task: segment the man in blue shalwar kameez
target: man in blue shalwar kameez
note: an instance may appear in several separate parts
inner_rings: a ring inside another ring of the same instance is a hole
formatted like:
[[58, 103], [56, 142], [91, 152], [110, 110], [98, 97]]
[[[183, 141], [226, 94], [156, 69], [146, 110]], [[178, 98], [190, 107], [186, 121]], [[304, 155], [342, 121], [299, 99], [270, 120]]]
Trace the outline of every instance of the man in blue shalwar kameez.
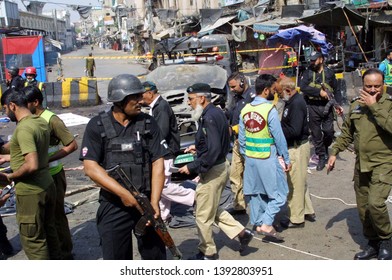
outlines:
[[[245, 157], [244, 186], [243, 187], [245, 198], [250, 208], [250, 221], [255, 227], [257, 233], [267, 236], [273, 241], [280, 241], [284, 240], [278, 234], [273, 226], [274, 218], [287, 201], [288, 188], [287, 181], [284, 172], [290, 171], [291, 165], [288, 152], [287, 144], [282, 130], [278, 113], [270, 100], [273, 100], [276, 84], [276, 80], [272, 75], [266, 74], [262, 74], [257, 78], [255, 87], [257, 95], [253, 102], [245, 106], [241, 112], [239, 135], [240, 151]], [[282, 164], [279, 162], [278, 155], [283, 158]]]

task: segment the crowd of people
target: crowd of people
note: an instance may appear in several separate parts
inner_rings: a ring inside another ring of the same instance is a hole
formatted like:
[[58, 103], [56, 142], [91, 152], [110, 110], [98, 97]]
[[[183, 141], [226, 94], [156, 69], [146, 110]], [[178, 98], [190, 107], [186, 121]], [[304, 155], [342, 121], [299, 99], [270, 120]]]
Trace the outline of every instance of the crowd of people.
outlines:
[[[391, 120], [392, 98], [384, 92], [384, 75], [379, 69], [369, 69], [363, 75], [363, 88], [358, 96], [350, 105], [340, 136], [334, 139], [333, 115], [343, 113], [341, 93], [337, 90], [335, 74], [324, 64], [323, 54], [316, 52], [310, 56], [310, 66], [299, 79], [299, 90], [292, 78], [262, 74], [257, 77], [253, 88], [242, 73], [234, 73], [228, 77], [227, 83], [234, 97], [233, 104], [224, 110], [213, 105], [210, 85], [196, 81], [187, 88], [188, 104], [192, 110], [192, 119], [198, 123], [194, 144], [180, 152], [180, 138], [176, 118], [169, 104], [160, 94], [156, 84], [151, 81], [141, 82], [136, 76], [129, 74], [118, 75], [111, 80], [108, 87], [107, 100], [113, 103], [111, 109], [92, 118], [86, 126], [79, 157], [83, 164], [85, 173], [100, 187], [97, 227], [101, 242], [103, 259], [133, 259], [132, 233], [136, 236], [138, 250], [142, 258], [148, 260], [167, 259], [165, 244], [151, 225], [155, 221], [148, 221], [144, 234], [137, 234], [137, 225], [144, 212], [136, 197], [106, 171], [119, 164], [138, 190], [148, 198], [155, 213], [154, 219], [161, 217], [166, 221], [170, 220], [171, 201], [195, 207], [195, 220], [199, 238], [198, 253], [190, 259], [199, 260], [215, 260], [220, 258], [214, 239], [213, 226], [217, 226], [231, 239], [238, 238], [240, 254], [246, 251], [254, 235], [258, 234], [273, 242], [285, 242], [278, 229], [304, 228], [306, 222], [316, 222], [316, 213], [311, 201], [307, 184], [307, 170], [312, 144], [318, 157], [317, 171], [333, 171], [337, 155], [353, 143], [356, 154], [354, 170], [354, 186], [358, 211], [368, 245], [365, 250], [354, 255], [354, 259], [392, 260], [392, 230], [386, 202], [391, 189], [392, 172], [391, 155]], [[16, 182], [17, 212], [22, 246], [29, 259], [72, 259], [72, 245], [66, 218], [60, 224], [55, 221], [61, 214], [55, 209], [64, 201], [65, 179], [59, 159], [77, 150], [76, 142], [57, 117], [42, 106], [42, 95], [36, 86], [29, 86], [22, 90], [10, 89], [2, 95], [1, 104], [12, 121], [17, 121], [17, 127], [9, 143], [4, 144], [1, 149], [1, 161], [10, 161], [12, 173], [0, 173], [6, 180]], [[194, 160], [178, 168], [178, 172], [197, 178], [196, 191], [171, 181], [174, 159], [181, 152], [194, 154]], [[226, 183], [231, 182], [234, 200], [232, 208], [224, 210], [219, 202]], [[248, 214], [252, 230], [241, 224], [234, 216]], [[234, 139], [231, 163], [226, 159]], [[141, 106], [149, 106], [145, 114]], [[1, 243], [0, 250], [5, 253]]]

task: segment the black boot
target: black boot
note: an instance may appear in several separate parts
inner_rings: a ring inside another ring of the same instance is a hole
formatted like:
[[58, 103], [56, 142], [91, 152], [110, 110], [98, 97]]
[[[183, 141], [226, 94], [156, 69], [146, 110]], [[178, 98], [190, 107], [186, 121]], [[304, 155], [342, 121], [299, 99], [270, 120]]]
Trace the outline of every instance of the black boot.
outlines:
[[369, 241], [368, 244], [364, 250], [364, 251], [358, 253], [354, 255], [354, 260], [368, 260], [374, 258], [378, 256], [379, 247], [378, 246], [378, 242], [374, 241]]
[[392, 248], [391, 239], [387, 239], [389, 240], [383, 240], [380, 242], [380, 246], [378, 254], [378, 260], [392, 260]]

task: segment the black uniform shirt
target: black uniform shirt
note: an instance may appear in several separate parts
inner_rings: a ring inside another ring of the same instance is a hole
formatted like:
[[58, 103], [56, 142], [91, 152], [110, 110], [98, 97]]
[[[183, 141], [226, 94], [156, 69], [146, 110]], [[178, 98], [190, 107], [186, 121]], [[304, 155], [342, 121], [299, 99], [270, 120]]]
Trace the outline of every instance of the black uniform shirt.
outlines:
[[283, 132], [287, 142], [287, 146], [294, 146], [294, 142], [300, 142], [304, 140], [308, 139], [309, 135], [308, 120], [308, 112], [306, 103], [302, 95], [296, 92], [286, 103], [283, 111], [281, 123]]
[[9, 88], [13, 89], [20, 90], [24, 88], [24, 84], [25, 80], [19, 75], [16, 75], [18, 76], [13, 77], [10, 82], [9, 87]]
[[[100, 116], [94, 116], [89, 122], [86, 127], [82, 143], [82, 147], [79, 159], [82, 160], [91, 160], [95, 161], [101, 165], [104, 161], [106, 144], [104, 139], [107, 139], [101, 136], [104, 132], [104, 128], [102, 125], [98, 125], [98, 121], [100, 121]], [[151, 120], [150, 128], [149, 147], [150, 158], [152, 162], [166, 155], [168, 151], [161, 143], [163, 139], [161, 135], [160, 130], [155, 120], [149, 115], [144, 113], [140, 113], [142, 117]], [[131, 128], [135, 123], [134, 121], [130, 122], [126, 128], [114, 119], [113, 114], [110, 114], [110, 118], [118, 135], [125, 130], [125, 133], [131, 133], [132, 129]]]
[[161, 130], [162, 136], [166, 141], [169, 147], [171, 153], [171, 157], [177, 153], [180, 149], [180, 136], [177, 123], [176, 117], [172, 109], [167, 101], [162, 98], [160, 95], [157, 100], [152, 109], [152, 114], [158, 125]]
[[197, 158], [192, 162], [188, 164], [188, 170], [192, 173], [206, 173], [213, 166], [224, 162], [230, 147], [230, 142], [229, 129], [226, 117], [222, 110], [210, 103], [204, 109], [200, 120], [200, 124], [197, 132], [195, 141], [196, 143]]
[[241, 95], [237, 94], [234, 94], [233, 98], [235, 103], [229, 112], [230, 116], [229, 115], [230, 121], [230, 125], [235, 125], [239, 124], [240, 115], [241, 111], [245, 106], [247, 104], [252, 102], [255, 96], [255, 92], [253, 87], [249, 86], [248, 87]]

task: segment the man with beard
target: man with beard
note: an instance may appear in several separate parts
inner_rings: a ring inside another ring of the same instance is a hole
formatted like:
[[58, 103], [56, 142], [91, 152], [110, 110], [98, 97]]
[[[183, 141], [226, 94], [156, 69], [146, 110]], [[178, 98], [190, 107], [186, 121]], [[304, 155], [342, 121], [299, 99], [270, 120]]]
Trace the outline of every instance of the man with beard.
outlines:
[[285, 104], [283, 111], [281, 123], [283, 132], [287, 142], [290, 159], [292, 163], [292, 169], [287, 174], [287, 180], [289, 188], [288, 201], [288, 216], [279, 223], [285, 228], [303, 228], [305, 225], [305, 220], [314, 222], [316, 218], [310, 197], [309, 191], [307, 187], [307, 168], [310, 156], [309, 134], [308, 123], [308, 112], [306, 104], [302, 95], [297, 92], [295, 83], [292, 79], [285, 77], [279, 82], [281, 89], [280, 95]]
[[368, 242], [365, 250], [354, 255], [354, 260], [362, 260], [376, 258], [380, 260], [392, 260], [392, 227], [386, 203], [391, 190], [392, 174], [392, 155], [391, 151], [392, 143], [392, 98], [387, 94], [383, 92], [384, 83], [383, 74], [380, 70], [372, 68], [367, 70], [362, 77], [363, 85], [359, 97], [354, 100], [350, 106], [349, 114], [344, 123], [340, 134], [332, 148], [331, 156], [328, 161], [328, 169], [333, 170], [338, 153], [346, 150], [349, 144], [354, 143], [356, 158], [354, 172], [354, 188], [359, 216], [363, 227], [363, 233]]
[[[103, 254], [103, 259], [118, 260], [133, 260], [132, 232], [135, 232], [135, 227], [140, 218], [143, 211], [134, 196], [122, 185], [107, 174], [106, 170], [118, 165], [122, 168], [137, 189], [149, 198], [157, 219], [160, 215], [159, 202], [164, 182], [164, 157], [167, 153], [166, 143], [162, 137], [158, 126], [153, 117], [141, 112], [142, 95], [145, 90], [140, 81], [136, 76], [128, 74], [120, 74], [109, 82], [107, 100], [114, 103], [112, 107], [108, 112], [103, 112], [91, 119], [87, 125], [82, 144], [80, 158], [83, 162], [85, 172], [97, 185], [101, 187], [99, 199], [100, 203], [97, 213], [97, 226], [101, 241]], [[142, 258], [148, 260], [166, 259], [166, 247], [152, 226], [147, 226], [144, 235], [136, 235], [139, 252]]]
[[[328, 94], [327, 91], [333, 94], [337, 102], [340, 103], [342, 99], [341, 93], [337, 89], [337, 82], [334, 71], [324, 65], [324, 58], [322, 54], [318, 52], [312, 52], [310, 59], [310, 65], [308, 69], [304, 71], [299, 83], [300, 90], [304, 95], [309, 111], [309, 127], [313, 144], [315, 149], [315, 153], [319, 159], [317, 169], [319, 171], [323, 170], [327, 161], [328, 155], [328, 148], [332, 143], [334, 135], [334, 129], [333, 125], [334, 117], [333, 106], [328, 107], [330, 108], [326, 112], [326, 105], [331, 98]], [[337, 111], [338, 114], [342, 114], [343, 110], [341, 107]]]
[[214, 223], [231, 239], [238, 237], [241, 245], [240, 252], [243, 252], [253, 237], [252, 233], [237, 221], [226, 211], [219, 207], [219, 203], [221, 195], [228, 179], [228, 175], [229, 163], [226, 158], [230, 145], [229, 129], [226, 117], [222, 110], [214, 106], [211, 102], [211, 87], [207, 84], [201, 83], [197, 83], [187, 88], [188, 96], [188, 104], [193, 108], [193, 119], [199, 122], [195, 140], [195, 144], [187, 148], [185, 152], [195, 153], [197, 157], [194, 161], [180, 168], [179, 172], [187, 174], [199, 174], [200, 180], [196, 189], [196, 223], [200, 239], [198, 247], [199, 253], [192, 259], [205, 260], [214, 260], [218, 259], [217, 249], [213, 237], [213, 232], [212, 230]]
[[10, 154], [10, 166], [13, 173], [0, 173], [1, 177], [5, 178], [10, 182], [14, 180], [16, 193], [16, 217], [19, 227], [20, 241], [27, 257], [34, 260], [61, 259], [59, 240], [55, 226], [55, 186], [48, 167], [48, 152], [50, 136], [50, 132], [49, 127], [46, 121], [38, 116], [33, 115], [27, 107], [27, 98], [23, 92], [10, 89], [6, 91], [1, 98], [1, 103], [11, 121], [18, 122], [10, 142], [2, 146], [1, 154]]
[[50, 130], [49, 161], [49, 170], [55, 183], [56, 189], [56, 205], [55, 209], [56, 223], [56, 228], [60, 239], [61, 247], [62, 259], [73, 259], [72, 250], [73, 247], [72, 240], [67, 218], [64, 211], [64, 201], [67, 184], [66, 181], [66, 177], [63, 165], [60, 160], [70, 154], [77, 150], [78, 146], [74, 137], [65, 125], [63, 121], [54, 113], [44, 108], [43, 103], [44, 98], [42, 92], [35, 86], [28, 86], [23, 89], [28, 101], [28, 107], [32, 113], [41, 117], [49, 124]]
[[[256, 90], [256, 97], [251, 103], [246, 105], [241, 112], [240, 119], [239, 141], [241, 154], [245, 156], [244, 187], [244, 194], [250, 208], [250, 223], [254, 225], [257, 233], [266, 236], [272, 241], [283, 241], [283, 238], [279, 236], [273, 225], [276, 216], [285, 204], [288, 191], [287, 182], [285, 178], [284, 171], [289, 171], [291, 167], [286, 141], [281, 126], [278, 113], [272, 102], [276, 88], [276, 80], [272, 75], [266, 74], [262, 74], [256, 80], [255, 88]], [[278, 155], [284, 159], [282, 165], [278, 159]]]
[[230, 172], [230, 176], [231, 188], [234, 196], [233, 203], [233, 207], [227, 211], [232, 215], [239, 214], [246, 214], [246, 204], [244, 199], [243, 188], [244, 159], [239, 150], [239, 146], [237, 138], [238, 136], [238, 130], [240, 113], [244, 106], [252, 101], [255, 97], [254, 88], [250, 86], [245, 77], [242, 73], [234, 72], [228, 79], [228, 83], [230, 90], [234, 93], [233, 98], [233, 104], [231, 108], [229, 108], [229, 122], [231, 129], [232, 135], [234, 138], [234, 143], [232, 151], [232, 156]]

